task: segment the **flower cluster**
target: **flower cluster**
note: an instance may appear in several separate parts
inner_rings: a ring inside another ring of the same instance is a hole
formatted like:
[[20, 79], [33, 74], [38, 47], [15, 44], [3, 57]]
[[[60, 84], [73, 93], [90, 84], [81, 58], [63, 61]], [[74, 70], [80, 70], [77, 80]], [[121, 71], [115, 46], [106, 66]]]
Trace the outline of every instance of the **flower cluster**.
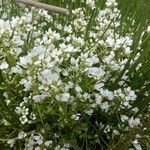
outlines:
[[[139, 41], [136, 55], [132, 60], [132, 46], [134, 41], [133, 37], [134, 33], [121, 34], [119, 30], [121, 26], [121, 13], [117, 7], [118, 3], [114, 0], [107, 0], [104, 9], [97, 10], [96, 1], [87, 0], [85, 8], [79, 8], [72, 10], [71, 15], [72, 21], [67, 21], [62, 23], [57, 19], [59, 15], [51, 15], [46, 11], [33, 8], [29, 9], [25, 8], [24, 12], [19, 16], [14, 16], [7, 20], [7, 14], [3, 14], [0, 20], [0, 89], [3, 93], [2, 97], [3, 115], [9, 114], [11, 117], [4, 117], [0, 118], [4, 128], [9, 128], [9, 132], [10, 136], [6, 136], [5, 131], [1, 135], [7, 139], [7, 144], [11, 147], [22, 147], [28, 150], [43, 150], [41, 149], [68, 150], [71, 148], [78, 149], [84, 145], [95, 146], [109, 140], [113, 137], [117, 140], [131, 131], [144, 126], [141, 121], [143, 118], [139, 109], [135, 104], [138, 98], [140, 89], [134, 89], [130, 84], [129, 72], [128, 68], [124, 71], [126, 64], [130, 65], [134, 65], [141, 55], [142, 47]], [[137, 137], [135, 132], [135, 136], [131, 139], [130, 148], [141, 149], [140, 142], [141, 135]], [[98, 12], [93, 21], [94, 26], [90, 24], [91, 19], [88, 14], [96, 10]], [[13, 114], [15, 114], [18, 126], [13, 126]], [[142, 66], [140, 63], [136, 69], [137, 72]], [[145, 96], [150, 96], [145, 91]], [[142, 34], [140, 40], [142, 40], [144, 34]], [[140, 132], [145, 132], [146, 129]], [[149, 33], [149, 26], [147, 30]]]

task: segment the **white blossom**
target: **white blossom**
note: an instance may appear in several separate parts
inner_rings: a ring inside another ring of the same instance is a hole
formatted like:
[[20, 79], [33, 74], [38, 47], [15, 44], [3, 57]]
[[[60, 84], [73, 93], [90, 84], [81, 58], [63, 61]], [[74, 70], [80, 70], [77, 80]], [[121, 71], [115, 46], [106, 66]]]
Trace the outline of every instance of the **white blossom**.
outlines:
[[139, 125], [140, 123], [140, 119], [139, 118], [135, 118], [131, 117], [128, 122], [130, 127], [133, 128], [135, 126]]
[[76, 92], [81, 93], [82, 91], [81, 87], [78, 85], [75, 87]]
[[91, 110], [85, 110], [84, 112], [89, 115], [92, 115], [94, 111], [92, 110], [94, 109], [89, 109]]
[[49, 147], [52, 143], [52, 141], [47, 141], [43, 143], [45, 144], [44, 145], [47, 147]]
[[142, 150], [142, 148], [137, 139], [133, 141], [133, 146], [134, 146], [136, 150]]
[[9, 67], [8, 63], [4, 62], [0, 65], [0, 69], [3, 69], [1, 70], [6, 69]]
[[26, 137], [27, 135], [25, 132], [21, 131], [20, 133], [19, 131], [18, 138], [18, 139], [22, 139]]
[[59, 101], [65, 102], [69, 102], [68, 101], [70, 98], [70, 94], [68, 93], [62, 93], [64, 94], [56, 95], [56, 99]]
[[105, 75], [105, 71], [100, 67], [91, 67], [93, 68], [89, 68], [88, 71], [89, 74], [98, 78], [100, 78], [104, 76]]
[[121, 121], [124, 122], [128, 120], [129, 118], [125, 115], [121, 115]]
[[15, 143], [15, 139], [10, 139], [7, 141], [7, 145], [8, 143], [11, 148], [13, 147]]
[[101, 105], [101, 109], [105, 111], [106, 113], [108, 111], [109, 107], [109, 105], [107, 101], [105, 103], [104, 101]]
[[147, 29], [147, 33], [150, 33], [150, 26], [148, 26]]
[[34, 139], [38, 145], [41, 145], [43, 142], [43, 137], [39, 136], [34, 136]]
[[78, 121], [81, 115], [82, 114], [77, 113], [79, 114], [75, 114], [71, 116], [71, 120], [72, 119], [76, 121]]

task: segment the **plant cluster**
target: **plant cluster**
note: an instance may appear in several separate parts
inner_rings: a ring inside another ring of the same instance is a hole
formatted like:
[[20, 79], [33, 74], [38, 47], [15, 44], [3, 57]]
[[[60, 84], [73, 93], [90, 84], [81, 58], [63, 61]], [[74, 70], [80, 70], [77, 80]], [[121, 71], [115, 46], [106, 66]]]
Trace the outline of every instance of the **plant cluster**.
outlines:
[[[140, 25], [138, 29], [140, 33], [131, 29], [135, 22], [133, 19], [129, 32], [123, 32], [126, 27], [126, 23], [121, 20], [122, 15], [119, 9], [116, 0], [107, 0], [102, 8], [97, 6], [98, 1], [86, 0], [83, 7], [76, 8], [70, 12], [69, 18], [55, 14], [50, 14], [46, 11], [33, 8], [25, 8], [19, 11], [18, 15], [10, 15], [10, 9], [5, 10], [1, 0], [0, 14], [1, 12], [0, 27], [0, 131], [0, 147], [5, 148], [32, 150], [32, 149], [39, 150], [66, 150], [73, 149], [77, 150], [106, 149], [134, 149], [139, 150], [150, 147], [149, 142], [149, 119], [150, 105], [149, 107], [150, 85], [150, 69], [149, 65], [150, 45], [150, 25], [145, 31]], [[20, 7], [15, 4], [15, 7]]]

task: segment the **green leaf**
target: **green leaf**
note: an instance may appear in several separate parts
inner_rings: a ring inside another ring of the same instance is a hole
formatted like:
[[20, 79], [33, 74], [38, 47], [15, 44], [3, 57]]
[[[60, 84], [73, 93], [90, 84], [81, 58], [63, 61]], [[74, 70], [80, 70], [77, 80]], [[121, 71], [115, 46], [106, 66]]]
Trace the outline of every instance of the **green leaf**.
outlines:
[[6, 60], [10, 67], [14, 66], [16, 63], [15, 57], [10, 53], [7, 53], [6, 58]]

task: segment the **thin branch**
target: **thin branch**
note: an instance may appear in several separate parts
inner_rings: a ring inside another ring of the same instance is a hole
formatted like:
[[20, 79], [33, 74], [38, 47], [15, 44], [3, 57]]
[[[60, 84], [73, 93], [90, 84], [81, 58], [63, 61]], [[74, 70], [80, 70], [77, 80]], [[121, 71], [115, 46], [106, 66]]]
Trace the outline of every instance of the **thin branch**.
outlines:
[[69, 11], [68, 10], [64, 8], [51, 5], [46, 4], [44, 3], [36, 2], [32, 0], [16, 0], [17, 2], [22, 3], [24, 4], [33, 6], [37, 8], [44, 9], [48, 11], [62, 14], [67, 15], [69, 14]]

